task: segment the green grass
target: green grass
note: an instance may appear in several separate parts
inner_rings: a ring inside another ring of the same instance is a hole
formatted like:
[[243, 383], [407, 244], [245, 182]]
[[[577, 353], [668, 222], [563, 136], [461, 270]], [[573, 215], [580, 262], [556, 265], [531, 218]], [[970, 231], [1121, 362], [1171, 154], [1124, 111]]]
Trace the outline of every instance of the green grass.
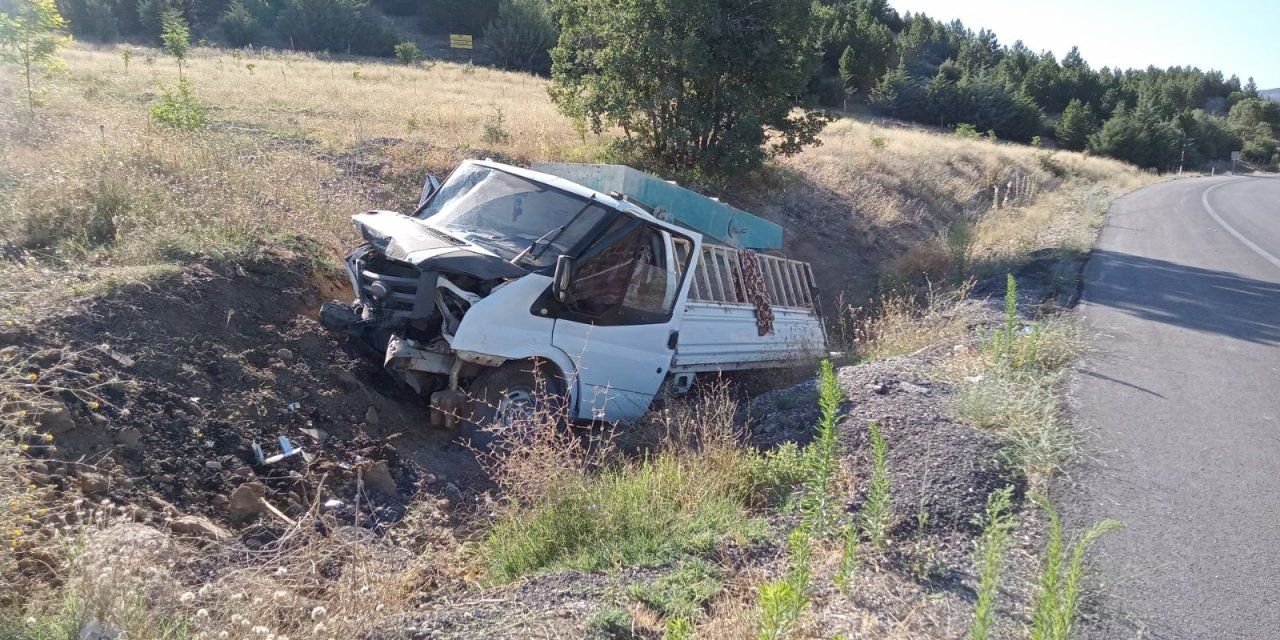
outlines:
[[691, 558], [680, 563], [675, 570], [660, 577], [651, 583], [636, 583], [627, 588], [629, 596], [651, 608], [663, 618], [669, 620], [679, 619], [690, 620], [700, 618], [705, 606], [723, 585], [724, 573], [719, 566], [700, 558]]
[[519, 508], [501, 517], [486, 539], [482, 556], [487, 560], [490, 577], [503, 581], [544, 570], [561, 568], [591, 571], [627, 566], [655, 566], [665, 564], [685, 554], [704, 552], [728, 540], [743, 543], [763, 538], [769, 530], [764, 519], [749, 513], [745, 479], [735, 470], [717, 471], [696, 458], [667, 453], [642, 463], [627, 465], [568, 481], [528, 507]]
[[635, 624], [634, 619], [628, 611], [615, 605], [611, 605], [602, 608], [587, 621], [586, 628], [594, 634], [588, 637], [598, 637], [621, 640], [629, 639], [635, 637], [632, 631]]

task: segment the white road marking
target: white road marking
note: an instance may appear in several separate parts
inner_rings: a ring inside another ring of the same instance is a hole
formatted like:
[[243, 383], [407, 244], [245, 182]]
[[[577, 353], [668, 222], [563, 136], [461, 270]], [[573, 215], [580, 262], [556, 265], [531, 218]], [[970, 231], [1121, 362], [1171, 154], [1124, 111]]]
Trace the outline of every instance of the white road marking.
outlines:
[[1208, 194], [1219, 187], [1236, 182], [1236, 181], [1218, 183], [1202, 191], [1202, 204], [1207, 213], [1225, 230], [1250, 249], [1280, 269], [1280, 259], [1268, 252], [1251, 241], [1223, 220], [1208, 202]]

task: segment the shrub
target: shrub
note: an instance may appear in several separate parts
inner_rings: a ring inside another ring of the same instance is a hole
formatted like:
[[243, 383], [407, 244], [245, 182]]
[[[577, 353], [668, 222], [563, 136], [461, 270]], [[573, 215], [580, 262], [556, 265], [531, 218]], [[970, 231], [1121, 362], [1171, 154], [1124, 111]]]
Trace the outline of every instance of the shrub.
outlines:
[[796, 528], [788, 538], [790, 569], [787, 575], [779, 580], [761, 585], [757, 597], [760, 613], [761, 625], [758, 636], [762, 640], [778, 640], [788, 637], [794, 629], [808, 603], [811, 577], [809, 539], [805, 528]]
[[190, 29], [181, 12], [174, 10], [169, 10], [164, 14], [161, 38], [164, 48], [177, 61], [180, 78], [183, 74], [183, 66], [190, 47]]
[[497, 17], [483, 30], [486, 44], [493, 50], [503, 68], [545, 74], [550, 72], [550, 49], [556, 45], [557, 32], [545, 0], [504, 0], [499, 8]]
[[149, 107], [149, 115], [152, 121], [167, 127], [184, 131], [194, 131], [204, 127], [208, 119], [207, 111], [195, 96], [190, 82], [184, 78], [180, 78], [176, 86], [172, 88], [162, 85], [160, 99]]
[[65, 37], [62, 31], [67, 25], [53, 0], [27, 0], [18, 4], [12, 15], [0, 11], [0, 63], [11, 63], [17, 65], [25, 80], [27, 104], [32, 115], [38, 101], [32, 79], [34, 67], [48, 67], [54, 64], [56, 51], [70, 42], [70, 37]]
[[242, 0], [232, 0], [218, 20], [218, 26], [228, 44], [234, 47], [243, 47], [254, 43], [261, 36], [261, 26], [258, 19]]
[[394, 50], [395, 56], [398, 62], [405, 65], [411, 65], [415, 63], [419, 60], [421, 54], [420, 50], [416, 44], [412, 42], [406, 41], [395, 45]]
[[839, 469], [838, 455], [839, 449], [836, 432], [838, 415], [843, 396], [831, 362], [823, 360], [819, 376], [819, 403], [821, 415], [815, 439], [806, 449], [806, 470], [804, 484], [804, 498], [800, 508], [804, 519], [802, 526], [819, 539], [827, 537], [835, 532], [837, 514], [836, 509], [839, 502], [835, 489], [836, 476]]
[[979, 136], [975, 125], [968, 123], [958, 123], [955, 128], [955, 135], [963, 139], [977, 139]]

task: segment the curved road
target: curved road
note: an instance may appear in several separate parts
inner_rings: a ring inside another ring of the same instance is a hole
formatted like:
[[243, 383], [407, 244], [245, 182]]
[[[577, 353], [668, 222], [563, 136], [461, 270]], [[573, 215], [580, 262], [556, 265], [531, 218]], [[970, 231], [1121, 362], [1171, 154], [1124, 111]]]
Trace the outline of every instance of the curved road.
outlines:
[[1103, 539], [1095, 550], [1106, 594], [1099, 606], [1107, 620], [1085, 634], [1094, 638], [1280, 639], [1280, 178], [1231, 177], [1180, 180], [1149, 187], [1115, 201], [1085, 272], [1081, 310], [1093, 349], [1082, 361], [1074, 388], [1074, 411], [1087, 436], [1088, 461], [1075, 473], [1065, 508], [1076, 526], [1112, 516], [1129, 526]]

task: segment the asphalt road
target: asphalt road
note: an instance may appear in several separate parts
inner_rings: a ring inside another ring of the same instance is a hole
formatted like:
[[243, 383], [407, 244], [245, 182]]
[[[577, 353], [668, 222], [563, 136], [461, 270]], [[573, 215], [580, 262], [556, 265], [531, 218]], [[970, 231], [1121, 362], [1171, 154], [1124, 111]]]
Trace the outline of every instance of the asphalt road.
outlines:
[[1231, 177], [1181, 180], [1149, 187], [1115, 201], [1086, 270], [1080, 311], [1092, 343], [1073, 385], [1073, 409], [1087, 436], [1087, 459], [1075, 473], [1063, 504], [1075, 526], [1108, 517], [1124, 521], [1128, 528], [1104, 539], [1094, 550], [1106, 594], [1095, 606], [1112, 620], [1084, 634], [1095, 638], [1280, 639], [1280, 178]]

